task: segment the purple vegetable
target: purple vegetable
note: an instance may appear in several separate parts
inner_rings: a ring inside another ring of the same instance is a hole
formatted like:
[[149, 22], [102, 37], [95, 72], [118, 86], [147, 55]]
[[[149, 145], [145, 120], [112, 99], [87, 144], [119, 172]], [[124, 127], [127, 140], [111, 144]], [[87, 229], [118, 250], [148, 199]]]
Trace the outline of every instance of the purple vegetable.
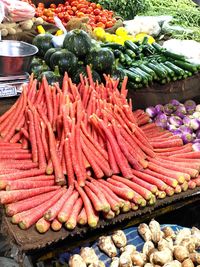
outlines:
[[191, 115], [195, 118], [200, 119], [200, 112], [196, 112], [198, 111], [195, 112]]
[[200, 143], [200, 139], [198, 138], [192, 141], [193, 144], [198, 143]]
[[164, 106], [160, 104], [159, 104], [155, 106], [155, 108], [158, 114], [159, 113], [163, 113], [164, 111]]
[[169, 119], [170, 124], [171, 124], [177, 127], [181, 126], [183, 124], [182, 119], [177, 116], [171, 116]]
[[176, 126], [169, 123], [167, 123], [167, 129], [170, 131], [176, 130], [178, 128]]
[[174, 135], [178, 135], [178, 136], [182, 137], [183, 133], [182, 134], [181, 130], [177, 129], [175, 130], [171, 130], [171, 131]]
[[186, 115], [186, 110], [184, 105], [182, 104], [180, 104], [177, 108], [174, 114], [175, 115], [181, 118], [184, 118], [185, 113]]
[[146, 110], [146, 113], [151, 117], [149, 118], [154, 118], [157, 114], [157, 113], [156, 109], [152, 106], [147, 108], [146, 108], [145, 112]]
[[184, 104], [185, 107], [188, 114], [193, 114], [196, 108], [196, 103], [192, 100], [187, 100]]
[[172, 99], [172, 101], [171, 99], [169, 103], [173, 105], [174, 106], [179, 106], [180, 104], [180, 102], [178, 100], [174, 99]]
[[167, 116], [164, 114], [158, 114], [156, 117], [155, 121], [156, 125], [162, 127], [163, 128], [167, 128]]
[[199, 112], [200, 112], [200, 105], [199, 103], [196, 107], [196, 111]]
[[196, 143], [192, 145], [193, 152], [194, 151], [198, 151], [196, 152], [200, 151], [200, 143]]
[[196, 137], [200, 139], [200, 129], [196, 131]]
[[194, 118], [195, 119], [191, 119], [191, 121], [190, 125], [193, 130], [198, 130], [200, 127], [200, 121], [199, 120]]
[[183, 133], [181, 137], [185, 145], [186, 144], [192, 142], [194, 139], [194, 137], [192, 136], [193, 135], [188, 133], [186, 134]]
[[164, 110], [165, 114], [170, 115], [174, 112], [174, 106], [171, 104], [167, 104], [164, 106]]
[[182, 133], [187, 133], [192, 134], [193, 132], [193, 130], [189, 127], [185, 125], [183, 125], [178, 128], [180, 129]]
[[183, 124], [190, 127], [191, 123], [191, 119], [187, 116], [186, 115], [183, 119]]

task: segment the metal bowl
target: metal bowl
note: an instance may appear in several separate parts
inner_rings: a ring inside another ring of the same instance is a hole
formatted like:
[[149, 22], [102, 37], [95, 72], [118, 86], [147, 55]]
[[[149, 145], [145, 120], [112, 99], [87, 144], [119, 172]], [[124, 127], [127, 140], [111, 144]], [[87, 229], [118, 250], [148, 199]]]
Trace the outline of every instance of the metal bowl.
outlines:
[[38, 52], [38, 48], [37, 47], [27, 43], [19, 41], [7, 40], [2, 40], [4, 41], [0, 41], [0, 76], [22, 75], [27, 72], [33, 56], [34, 55]]

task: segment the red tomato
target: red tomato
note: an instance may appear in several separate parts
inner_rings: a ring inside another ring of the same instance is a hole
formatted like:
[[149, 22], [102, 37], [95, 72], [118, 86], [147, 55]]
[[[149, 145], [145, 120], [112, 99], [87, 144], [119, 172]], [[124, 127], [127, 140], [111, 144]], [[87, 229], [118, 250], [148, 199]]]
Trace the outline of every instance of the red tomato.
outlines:
[[50, 8], [56, 8], [56, 4], [52, 4], [51, 3]]
[[101, 22], [104, 24], [107, 22], [107, 18], [105, 16], [101, 17], [102, 18], [98, 21]]
[[85, 14], [83, 12], [79, 12], [75, 15], [80, 18], [82, 17], [85, 17]]
[[73, 1], [72, 3], [71, 1], [71, 6], [77, 6], [78, 5], [78, 1]]
[[79, 11], [85, 14], [87, 10], [86, 8], [83, 8], [79, 9]]
[[94, 9], [93, 13], [94, 11], [94, 15], [99, 15], [100, 11], [99, 9]]
[[110, 11], [109, 9], [108, 13], [111, 18], [113, 15], [113, 11]]
[[59, 14], [60, 13], [64, 10], [60, 7], [58, 7], [57, 9], [56, 7], [55, 13]]
[[106, 28], [110, 28], [114, 26], [114, 23], [111, 21], [107, 21], [106, 24]]
[[73, 10], [68, 10], [68, 14], [72, 16], [74, 15], [74, 14]]
[[90, 3], [90, 5], [94, 10], [96, 7], [96, 3]]
[[99, 22], [96, 24], [96, 28], [97, 27], [105, 28], [105, 24], [101, 22]]
[[64, 7], [64, 4], [58, 4], [58, 7]]
[[93, 29], [97, 26], [96, 25], [95, 23], [89, 23], [89, 24]]
[[38, 6], [40, 8], [44, 8], [45, 7], [44, 3], [39, 3]]
[[58, 16], [61, 20], [62, 19], [64, 18], [64, 13], [59, 13]]
[[68, 14], [65, 14], [64, 17], [65, 22], [68, 22], [71, 18], [72, 17]]
[[65, 6], [68, 6], [69, 4], [69, 2], [67, 0], [65, 3]]
[[43, 15], [40, 17], [44, 18], [42, 19], [46, 21], [47, 19], [47, 17]]
[[77, 7], [73, 6], [71, 9], [73, 10], [71, 11], [75, 11], [73, 12], [77, 11]]
[[96, 22], [100, 22], [101, 20], [101, 16], [99, 15], [95, 17]]
[[97, 8], [102, 9], [102, 6], [99, 4], [96, 5]]
[[67, 6], [66, 8], [67, 10], [71, 10], [71, 6]]

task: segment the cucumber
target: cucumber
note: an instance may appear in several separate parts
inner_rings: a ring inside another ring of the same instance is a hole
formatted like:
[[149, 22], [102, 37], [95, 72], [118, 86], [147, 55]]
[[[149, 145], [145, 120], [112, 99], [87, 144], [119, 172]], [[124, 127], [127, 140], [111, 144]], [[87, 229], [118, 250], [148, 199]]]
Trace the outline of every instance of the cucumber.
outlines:
[[185, 61], [185, 57], [182, 55], [177, 54], [169, 51], [163, 51], [162, 53], [166, 56], [171, 58], [174, 59], [181, 60]]
[[142, 45], [146, 45], [148, 42], [148, 37], [146, 36], [144, 36], [142, 43]]
[[167, 60], [164, 64], [168, 67], [174, 71], [177, 76], [181, 76], [184, 75], [184, 70], [179, 67], [168, 61]]
[[126, 74], [131, 81], [140, 82], [143, 80], [142, 78], [138, 73], [130, 71], [131, 70], [124, 69], [125, 74]]
[[157, 76], [155, 72], [154, 71], [143, 64], [142, 64], [138, 67], [147, 73], [151, 76], [154, 78], [152, 79], [156, 79]]
[[161, 65], [164, 70], [165, 68], [165, 71], [171, 76], [169, 77], [174, 77], [175, 75], [175, 74], [173, 70], [169, 68], [165, 65], [163, 63], [159, 63], [159, 65]]
[[119, 59], [121, 63], [125, 63], [126, 61], [126, 59], [123, 53], [121, 53], [119, 57]]
[[179, 60], [175, 60], [174, 63], [176, 66], [180, 67], [185, 70], [192, 72], [196, 72], [198, 70], [196, 66], [190, 63], [181, 61]]
[[114, 56], [118, 58], [119, 58], [122, 52], [123, 51], [118, 50], [120, 49], [115, 49], [114, 51], [113, 49]]
[[166, 73], [161, 70], [163, 69], [160, 69], [160, 67], [152, 63], [148, 63], [148, 65], [147, 66], [153, 70], [157, 75], [159, 78], [164, 79], [165, 79], [166, 75]]
[[142, 74], [140, 75], [144, 75], [149, 82], [152, 82], [153, 78], [153, 77], [144, 71], [139, 67], [137, 67], [136, 70], [137, 71], [140, 73]]
[[152, 46], [157, 50], [155, 51], [162, 52], [166, 51], [167, 50], [158, 44], [159, 43], [154, 42], [153, 44], [152, 42]]
[[132, 59], [136, 57], [136, 55], [132, 50], [128, 49], [126, 49], [125, 52], [128, 56], [132, 58]]
[[139, 53], [141, 51], [141, 47], [140, 49], [136, 44], [131, 41], [127, 40], [126, 42], [125, 40], [125, 47], [131, 50], [135, 53]]
[[127, 65], [130, 66], [132, 64], [132, 60], [130, 56], [126, 54], [124, 54], [125, 60]]
[[129, 70], [137, 75], [140, 75], [142, 78], [143, 83], [147, 85], [148, 83], [148, 79], [145, 72], [145, 74], [139, 69], [138, 71], [138, 68], [130, 68]]
[[124, 46], [121, 45], [116, 43], [105, 43], [101, 44], [101, 47], [105, 47], [113, 49], [118, 49], [122, 51], [126, 50], [125, 49]]

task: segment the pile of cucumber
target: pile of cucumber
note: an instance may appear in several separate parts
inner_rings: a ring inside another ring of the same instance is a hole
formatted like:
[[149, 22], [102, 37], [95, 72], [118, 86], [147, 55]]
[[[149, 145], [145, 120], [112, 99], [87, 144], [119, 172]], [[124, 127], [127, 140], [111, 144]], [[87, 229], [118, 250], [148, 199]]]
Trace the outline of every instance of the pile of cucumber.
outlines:
[[186, 60], [184, 56], [173, 53], [168, 51], [157, 43], [148, 44], [148, 39], [145, 37], [142, 43], [134, 43], [131, 41], [126, 41], [124, 46], [114, 43], [105, 43], [101, 45], [104, 47], [110, 48], [113, 52], [115, 56], [117, 64], [116, 65], [116, 71], [120, 72], [120, 76], [126, 75], [129, 79], [129, 87], [136, 89], [143, 88], [147, 86], [152, 84], [153, 82], [157, 82], [161, 84], [165, 84], [171, 81], [181, 80], [191, 76], [198, 72], [200, 69], [200, 65], [190, 63]]

